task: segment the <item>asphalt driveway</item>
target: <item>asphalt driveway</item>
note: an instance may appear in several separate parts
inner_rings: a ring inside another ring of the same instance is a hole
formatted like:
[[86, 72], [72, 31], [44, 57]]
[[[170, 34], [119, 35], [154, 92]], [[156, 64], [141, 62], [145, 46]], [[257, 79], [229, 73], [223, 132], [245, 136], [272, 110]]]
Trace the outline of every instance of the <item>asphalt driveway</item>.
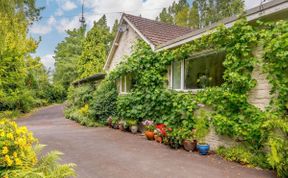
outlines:
[[72, 162], [77, 164], [76, 170], [78, 177], [83, 178], [269, 178], [276, 177], [273, 172], [252, 168], [248, 168], [235, 163], [229, 162], [222, 159], [215, 155], [205, 156], [201, 156], [195, 153], [191, 153], [181, 150], [173, 150], [164, 145], [151, 141], [146, 140], [145, 137], [139, 134], [135, 135], [104, 127], [102, 128], [86, 128], [74, 122], [64, 118], [63, 111], [63, 105], [57, 105], [41, 109], [27, 118], [17, 120], [20, 125], [26, 125], [34, 134], [39, 140], [41, 144], [48, 145], [45, 151], [52, 150], [58, 150], [64, 153], [63, 162]]

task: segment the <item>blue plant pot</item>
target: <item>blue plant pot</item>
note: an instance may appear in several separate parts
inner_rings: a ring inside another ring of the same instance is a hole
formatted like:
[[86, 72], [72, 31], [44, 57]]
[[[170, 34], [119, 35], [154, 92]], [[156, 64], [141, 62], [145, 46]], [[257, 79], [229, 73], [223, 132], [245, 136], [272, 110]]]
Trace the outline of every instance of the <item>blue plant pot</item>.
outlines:
[[197, 149], [199, 150], [199, 154], [202, 155], [207, 155], [209, 151], [210, 147], [210, 145], [208, 144], [197, 144]]

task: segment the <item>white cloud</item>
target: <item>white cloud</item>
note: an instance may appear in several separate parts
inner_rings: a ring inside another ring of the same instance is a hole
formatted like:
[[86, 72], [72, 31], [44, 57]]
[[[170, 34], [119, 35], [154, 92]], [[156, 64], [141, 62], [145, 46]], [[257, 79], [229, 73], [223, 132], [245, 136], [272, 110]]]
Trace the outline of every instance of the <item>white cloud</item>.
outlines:
[[40, 35], [44, 35], [49, 33], [49, 31], [50, 33], [53, 27], [56, 23], [56, 20], [54, 16], [50, 16], [52, 17], [49, 17], [46, 23], [42, 24], [36, 24], [36, 23], [32, 25], [32, 27], [30, 29], [31, 33], [37, 34]]
[[71, 30], [75, 28], [79, 28], [80, 26], [79, 17], [77, 16], [72, 19], [71, 20], [67, 18], [62, 18], [59, 22], [58, 24], [57, 22], [56, 28], [59, 33], [62, 33], [66, 31], [64, 30]]
[[63, 10], [68, 11], [72, 10], [78, 7], [77, 6], [77, 5], [69, 0], [67, 0], [61, 5], [63, 6], [61, 6]]
[[145, 0], [147, 1], [139, 0], [120, 0], [122, 1], [116, 0], [85, 0], [85, 7], [91, 12], [85, 14], [86, 20], [87, 25], [88, 23], [88, 27], [91, 27], [93, 25], [93, 21], [96, 21], [105, 13], [107, 17], [107, 22], [109, 26], [112, 26], [115, 20], [120, 18], [121, 14], [116, 12], [123, 12], [135, 15], [140, 15], [141, 13], [141, 16], [146, 18], [155, 19], [157, 16], [162, 10], [162, 8], [167, 7], [173, 3], [175, 1], [179, 1], [177, 0]]
[[46, 26], [47, 25], [43, 25], [35, 24], [30, 28], [30, 32], [34, 34], [44, 35], [49, 33], [51, 30], [51, 28]]
[[55, 55], [52, 54], [48, 54], [46, 55], [42, 57], [41, 56], [41, 61], [44, 65], [46, 68], [46, 69], [50, 69], [53, 70], [54, 68], [54, 66], [55, 60], [53, 56]]

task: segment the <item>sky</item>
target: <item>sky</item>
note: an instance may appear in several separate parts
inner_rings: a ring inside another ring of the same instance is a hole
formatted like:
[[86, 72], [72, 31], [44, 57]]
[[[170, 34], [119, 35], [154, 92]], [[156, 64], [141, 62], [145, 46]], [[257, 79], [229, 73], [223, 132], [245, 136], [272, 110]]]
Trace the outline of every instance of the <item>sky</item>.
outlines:
[[[55, 47], [64, 39], [66, 35], [65, 30], [76, 28], [80, 26], [79, 18], [81, 14], [81, 5], [83, 0], [37, 0], [37, 7], [46, 7], [41, 13], [42, 19], [31, 26], [29, 32], [30, 36], [37, 40], [41, 40], [36, 53], [32, 55], [41, 57], [41, 61], [47, 69], [54, 70], [54, 59], [53, 59]], [[164, 7], [168, 7], [176, 0], [84, 0], [84, 14], [88, 28], [88, 31], [92, 26], [93, 22], [98, 20], [104, 13], [107, 17], [107, 22], [109, 26], [112, 26], [115, 20], [121, 18], [121, 12], [124, 12], [135, 15], [140, 15], [146, 18], [155, 19]], [[245, 5], [246, 9], [252, 8], [260, 4], [261, 0], [245, 0]]]

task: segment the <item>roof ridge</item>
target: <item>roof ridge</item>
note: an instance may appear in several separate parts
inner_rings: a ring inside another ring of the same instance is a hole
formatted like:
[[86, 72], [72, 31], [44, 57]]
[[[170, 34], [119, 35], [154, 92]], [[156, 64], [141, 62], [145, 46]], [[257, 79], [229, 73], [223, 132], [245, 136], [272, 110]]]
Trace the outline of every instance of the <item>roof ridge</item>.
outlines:
[[154, 20], [147, 18], [143, 17], [130, 14], [124, 13], [123, 12], [123, 16], [127, 16], [125, 17], [130, 16], [131, 16], [136, 18], [148, 20], [154, 22], [152, 23], [156, 23], [168, 26], [180, 28], [193, 31], [194, 30], [188, 27], [185, 27], [176, 25], [163, 22], [155, 20]]

